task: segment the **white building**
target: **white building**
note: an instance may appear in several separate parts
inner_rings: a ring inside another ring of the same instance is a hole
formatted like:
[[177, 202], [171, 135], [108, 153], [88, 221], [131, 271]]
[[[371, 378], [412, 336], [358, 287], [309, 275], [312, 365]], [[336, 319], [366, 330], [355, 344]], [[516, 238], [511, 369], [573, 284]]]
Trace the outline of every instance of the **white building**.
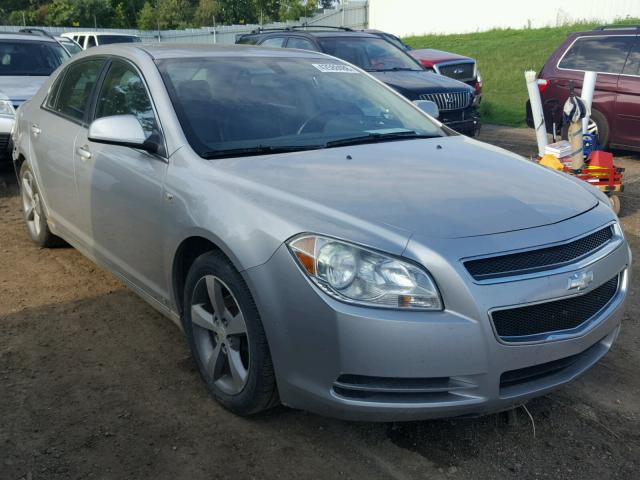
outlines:
[[616, 18], [640, 17], [640, 0], [450, 0], [369, 0], [369, 27], [390, 32], [400, 36], [415, 35], [430, 33], [462, 33], [489, 30], [493, 28], [513, 28], [554, 26], [584, 20], [594, 20], [604, 23], [612, 23]]

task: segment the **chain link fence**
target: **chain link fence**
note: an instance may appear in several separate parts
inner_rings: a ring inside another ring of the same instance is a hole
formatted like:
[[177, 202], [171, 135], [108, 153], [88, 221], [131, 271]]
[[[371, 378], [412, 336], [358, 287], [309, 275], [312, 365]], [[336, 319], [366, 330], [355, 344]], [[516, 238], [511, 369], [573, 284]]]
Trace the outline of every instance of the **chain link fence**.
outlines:
[[[41, 28], [53, 35], [59, 35], [66, 32], [81, 31], [93, 31], [113, 33], [124, 33], [138, 35], [146, 43], [156, 42], [175, 43], [220, 44], [234, 44], [238, 35], [249, 33], [259, 28], [270, 29], [282, 29], [298, 25], [344, 27], [359, 29], [368, 28], [368, 1], [352, 1], [344, 3], [335, 9], [327, 9], [311, 17], [302, 17], [298, 21], [278, 22], [260, 25], [256, 24], [238, 25], [224, 25], [213, 27], [204, 27], [196, 29], [143, 31], [134, 29], [119, 29], [35, 26], [28, 26], [32, 28]], [[17, 32], [24, 26], [0, 26], [0, 32]]]

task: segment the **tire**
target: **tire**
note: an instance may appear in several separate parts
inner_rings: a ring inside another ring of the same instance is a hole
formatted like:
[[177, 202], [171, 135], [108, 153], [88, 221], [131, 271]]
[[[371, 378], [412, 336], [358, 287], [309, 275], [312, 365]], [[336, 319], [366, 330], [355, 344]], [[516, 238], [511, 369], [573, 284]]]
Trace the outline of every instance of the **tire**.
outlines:
[[65, 242], [51, 232], [48, 226], [46, 214], [34, 175], [28, 163], [24, 162], [20, 168], [19, 181], [23, 213], [28, 233], [31, 240], [37, 245], [42, 248], [50, 248], [62, 246]]
[[257, 308], [249, 290], [241, 275], [221, 252], [211, 252], [202, 255], [195, 260], [188, 273], [185, 286], [182, 322], [191, 352], [201, 375], [209, 391], [220, 404], [237, 415], [246, 416], [258, 413], [278, 405], [279, 401], [272, 362], [265, 333]]
[[[604, 115], [597, 110], [593, 109], [591, 115], [591, 119], [589, 131], [597, 133], [599, 145], [605, 149], [609, 146], [610, 134], [609, 125]], [[563, 140], [568, 140], [568, 125], [562, 125], [561, 136]], [[595, 131], [591, 129], [595, 127]]]
[[620, 197], [616, 195], [610, 195], [609, 198], [611, 205], [611, 206], [613, 210], [616, 215], [620, 215], [619, 214], [621, 208], [621, 204]]

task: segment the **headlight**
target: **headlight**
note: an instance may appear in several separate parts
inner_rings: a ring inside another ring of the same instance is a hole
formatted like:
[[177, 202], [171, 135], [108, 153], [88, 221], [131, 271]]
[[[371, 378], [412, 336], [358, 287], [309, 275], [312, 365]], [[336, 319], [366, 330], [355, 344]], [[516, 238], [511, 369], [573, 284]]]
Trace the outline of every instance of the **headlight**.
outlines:
[[302, 268], [316, 285], [332, 296], [345, 302], [369, 306], [403, 309], [432, 310], [442, 310], [442, 304], [438, 290], [434, 282], [426, 271], [411, 263], [342, 241], [317, 235], [302, 235], [293, 238], [286, 244]]
[[15, 110], [10, 100], [4, 95], [0, 94], [0, 116], [9, 117], [15, 117]]

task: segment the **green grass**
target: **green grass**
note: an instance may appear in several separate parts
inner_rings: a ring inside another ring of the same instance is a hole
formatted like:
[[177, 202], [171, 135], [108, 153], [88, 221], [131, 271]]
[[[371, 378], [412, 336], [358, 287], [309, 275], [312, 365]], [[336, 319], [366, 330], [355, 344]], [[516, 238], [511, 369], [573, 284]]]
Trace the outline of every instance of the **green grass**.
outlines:
[[[482, 122], [519, 127], [525, 126], [525, 103], [527, 99], [527, 92], [524, 76], [524, 70], [533, 69], [539, 72], [546, 60], [562, 42], [570, 32], [591, 30], [597, 23], [584, 22], [560, 27], [533, 29], [500, 29], [477, 33], [446, 35], [427, 35], [402, 39], [409, 45], [415, 48], [434, 48], [469, 56], [476, 59], [483, 79], [483, 97], [481, 105]], [[640, 24], [640, 19], [626, 19], [615, 23]]]

